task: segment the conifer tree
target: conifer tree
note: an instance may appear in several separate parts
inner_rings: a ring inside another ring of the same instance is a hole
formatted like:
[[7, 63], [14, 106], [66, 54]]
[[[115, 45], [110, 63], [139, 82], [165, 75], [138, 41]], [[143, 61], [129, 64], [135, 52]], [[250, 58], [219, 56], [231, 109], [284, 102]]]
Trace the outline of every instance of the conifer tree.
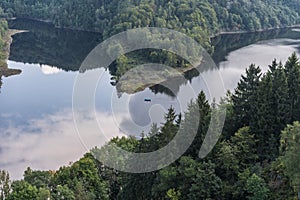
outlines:
[[258, 102], [258, 90], [261, 74], [261, 69], [253, 64], [251, 64], [247, 70], [246, 68], [246, 76], [242, 75], [241, 79], [232, 97], [233, 105], [233, 110], [235, 117], [236, 132], [240, 127], [248, 126], [253, 127], [253, 125], [257, 120]]
[[288, 92], [289, 104], [290, 108], [289, 117], [291, 121], [292, 122], [300, 119], [300, 71], [299, 60], [295, 52], [288, 58], [288, 59], [285, 65], [285, 71], [287, 79], [288, 88]]

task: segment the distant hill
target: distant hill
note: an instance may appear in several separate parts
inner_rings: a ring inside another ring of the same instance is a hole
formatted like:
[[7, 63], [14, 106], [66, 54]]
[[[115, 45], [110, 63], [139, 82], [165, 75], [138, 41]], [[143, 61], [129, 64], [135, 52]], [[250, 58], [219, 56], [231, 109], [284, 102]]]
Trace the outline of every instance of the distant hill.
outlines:
[[8, 17], [26, 17], [44, 20], [51, 21], [58, 27], [66, 27], [78, 29], [91, 30], [99, 31], [103, 33], [104, 38], [125, 30], [138, 27], [164, 27], [177, 30], [188, 34], [193, 37], [203, 45], [209, 49], [210, 45], [210, 36], [217, 33], [227, 31], [252, 31], [277, 27], [281, 27], [299, 23], [300, 15], [300, 0], [200, 0], [121, 0], [49, 0], [1, 0], [0, 5], [5, 11]]

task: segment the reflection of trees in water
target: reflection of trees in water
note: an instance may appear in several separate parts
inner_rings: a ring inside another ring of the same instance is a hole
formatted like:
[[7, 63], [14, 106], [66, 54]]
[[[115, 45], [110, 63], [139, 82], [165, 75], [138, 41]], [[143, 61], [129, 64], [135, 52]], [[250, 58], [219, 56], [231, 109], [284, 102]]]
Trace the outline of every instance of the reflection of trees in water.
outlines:
[[2, 80], [2, 76], [0, 76], [0, 91], [1, 93]]
[[[279, 29], [262, 32], [252, 33], [232, 34], [222, 35], [217, 37], [212, 40], [215, 46], [215, 51], [212, 57], [215, 63], [219, 64], [220, 62], [225, 60], [228, 53], [235, 50], [249, 45], [255, 43], [259, 41], [282, 38], [299, 39], [300, 37], [300, 33], [292, 31], [289, 27], [285, 29]], [[192, 79], [199, 76], [199, 74], [205, 71], [211, 70], [216, 67], [213, 63], [210, 56], [207, 55], [201, 65], [194, 69], [184, 73], [184, 78], [173, 78], [162, 83], [154, 86], [150, 87], [151, 91], [155, 93], [162, 93], [166, 94], [170, 96], [176, 96], [179, 90], [180, 86], [188, 82], [192, 82]], [[110, 70], [113, 74], [116, 70], [113, 65]], [[296, 45], [300, 43], [293, 41], [295, 44], [290, 43], [286, 45]]]
[[[18, 19], [10, 22], [9, 23], [10, 28], [29, 30], [30, 32], [15, 35], [11, 47], [10, 60], [26, 63], [38, 63], [57, 67], [66, 71], [77, 71], [80, 67], [82, 62], [93, 48], [101, 42], [101, 34], [81, 31], [75, 31], [63, 29], [56, 29], [50, 24], [24, 19]], [[262, 40], [281, 38], [300, 39], [300, 33], [298, 32], [291, 31], [291, 29], [278, 29], [264, 32], [253, 33], [233, 34], [221, 35], [217, 37], [213, 38], [212, 42], [215, 47], [215, 51], [212, 56], [214, 60], [217, 64], [224, 60], [228, 53], [235, 50]], [[207, 55], [201, 65], [194, 69], [184, 73], [184, 76], [180, 78], [173, 78], [158, 85], [152, 86], [149, 88], [155, 93], [163, 93], [172, 96], [176, 96], [181, 85], [191, 81], [201, 73], [216, 67], [211, 64], [212, 62], [210, 56]], [[110, 74], [115, 75], [117, 70], [115, 61], [109, 68]], [[142, 53], [142, 59], [139, 60], [146, 62], [149, 61], [149, 56], [145, 56], [146, 54]], [[297, 49], [300, 53], [300, 46], [298, 45]], [[112, 84], [116, 83], [112, 80]]]
[[52, 25], [42, 22], [25, 19], [18, 19], [10, 22], [9, 23], [10, 28], [28, 30], [30, 31], [25, 33], [13, 35], [13, 42], [11, 46], [10, 60], [26, 63], [35, 63], [44, 64], [57, 67], [66, 71], [77, 71], [80, 67], [82, 62], [88, 54], [95, 46], [101, 42], [101, 34], [81, 31], [77, 31], [62, 29], [55, 29]]
[[[215, 48], [215, 51], [212, 56], [215, 62], [218, 64], [223, 61], [224, 61], [228, 53], [230, 52], [249, 45], [255, 43], [259, 41], [274, 39], [284, 38], [295, 39], [300, 39], [300, 32], [292, 31], [292, 28], [286, 28], [282, 29], [276, 29], [267, 31], [251, 33], [231, 34], [226, 34], [218, 36], [212, 39], [212, 42]], [[300, 51], [300, 47], [296, 48]]]

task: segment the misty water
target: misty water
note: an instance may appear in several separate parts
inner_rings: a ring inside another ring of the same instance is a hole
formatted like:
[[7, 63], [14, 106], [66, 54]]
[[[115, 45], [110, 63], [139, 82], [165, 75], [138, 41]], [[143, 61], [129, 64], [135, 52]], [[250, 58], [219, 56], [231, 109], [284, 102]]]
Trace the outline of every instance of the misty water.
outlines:
[[[49, 24], [28, 20], [20, 20], [10, 21], [10, 27], [15, 29], [28, 30], [28, 32], [21, 33], [14, 35], [8, 64], [10, 68], [22, 69], [21, 75], [2, 78], [3, 83], [0, 95], [0, 169], [8, 170], [14, 179], [21, 178], [24, 170], [29, 166], [36, 170], [55, 169], [76, 160], [93, 147], [102, 145], [114, 136], [131, 135], [140, 137], [142, 132], [147, 133], [152, 123], [160, 124], [163, 120], [163, 115], [171, 105], [178, 112], [184, 111], [190, 100], [203, 89], [210, 100], [224, 96], [227, 89], [232, 90], [236, 87], [240, 77], [251, 63], [258, 64], [265, 73], [273, 59], [284, 62], [294, 51], [300, 56], [300, 35], [299, 28], [291, 28], [274, 30], [258, 33], [230, 34], [217, 37], [213, 39], [215, 50], [212, 56], [216, 66], [204, 67], [200, 74], [196, 71], [192, 71], [185, 74], [184, 79], [172, 81], [164, 85], [156, 85], [134, 94], [119, 93], [111, 82], [111, 75], [110, 70], [101, 68], [84, 72], [93, 74], [97, 70], [101, 73], [95, 94], [95, 108], [92, 112], [77, 119], [76, 127], [73, 120], [72, 101], [73, 87], [81, 64], [91, 50], [102, 41], [101, 35], [97, 33], [57, 29]], [[93, 124], [93, 118], [97, 118], [98, 126], [96, 130]], [[220, 77], [222, 81], [215, 82], [214, 76]], [[211, 91], [210, 88], [222, 88], [217, 91]], [[195, 94], [189, 92], [192, 87]], [[167, 88], [172, 85], [172, 92]], [[146, 103], [145, 99], [152, 99]], [[81, 131], [76, 130], [79, 125]]]

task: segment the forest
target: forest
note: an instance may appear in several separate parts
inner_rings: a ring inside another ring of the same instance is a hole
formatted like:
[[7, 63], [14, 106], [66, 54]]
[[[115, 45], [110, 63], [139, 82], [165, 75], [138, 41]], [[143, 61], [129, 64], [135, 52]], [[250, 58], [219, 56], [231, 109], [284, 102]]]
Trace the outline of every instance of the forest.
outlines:
[[195, 39], [208, 49], [212, 48], [210, 42], [210, 36], [225, 31], [252, 31], [271, 28], [282, 27], [299, 23], [300, 6], [298, 0], [269, 0], [265, 1], [261, 0], [205, 0], [201, 1], [193, 0], [176, 0], [172, 1], [166, 0], [105, 0], [101, 1], [97, 0], [1, 0], [0, 5], [6, 13], [7, 17], [22, 17], [33, 18], [52, 22], [57, 26], [78, 29], [98, 31], [103, 34], [104, 39], [122, 31], [133, 28], [146, 27], [159, 27], [173, 29], [187, 34]]
[[[267, 72], [262, 74], [260, 67], [253, 64], [249, 66], [234, 91], [229, 93], [218, 103], [209, 103], [203, 91], [191, 102], [186, 113], [176, 113], [171, 107], [165, 115], [165, 121], [160, 127], [154, 124], [150, 132], [139, 140], [132, 137], [113, 138], [110, 142], [115, 144], [128, 151], [137, 152], [148, 152], [165, 146], [175, 135], [180, 126], [189, 126], [193, 121], [193, 112], [197, 107], [201, 118], [195, 139], [183, 156], [174, 163], [163, 169], [149, 173], [135, 174], [125, 173], [106, 167], [89, 153], [85, 154], [81, 159], [55, 171], [41, 171], [28, 168], [25, 172], [22, 180], [10, 180], [9, 172], [0, 170], [0, 200], [26, 200], [31, 199], [44, 200], [48, 199], [83, 200], [102, 199], [155, 200], [242, 199], [256, 200], [273, 199], [297, 200], [300, 190], [300, 122], [300, 66], [299, 59], [294, 52], [285, 63], [273, 60]], [[58, 27], [97, 31], [102, 33], [104, 39], [125, 30], [140, 27], [164, 27], [180, 31], [189, 35], [199, 42], [212, 54], [211, 36], [225, 31], [251, 31], [288, 26], [300, 23], [300, 5], [298, 0], [205, 0], [201, 1], [191, 0], [125, 0], [121, 1], [115, 0], [0, 0], [0, 11], [0, 49], [4, 46], [3, 38], [7, 28], [7, 23], [3, 18], [19, 17], [32, 18], [51, 22]], [[218, 112], [222, 107], [228, 111], [221, 137], [214, 148], [206, 158], [200, 160], [198, 153], [208, 128], [213, 113]], [[119, 67], [127, 62], [121, 61]]]
[[[275, 28], [284, 27], [296, 24], [300, 22], [300, 8], [298, 0], [289, 1], [283, 0], [270, 0], [266, 1], [260, 0], [225, 0], [205, 0], [201, 1], [193, 0], [177, 0], [173, 1], [165, 0], [125, 0], [121, 1], [117, 0], [105, 0], [101, 1], [97, 0], [1, 0], [0, 5], [4, 10], [7, 18], [13, 17], [37, 19], [48, 22], [52, 22], [55, 26], [60, 27], [75, 29], [96, 31], [101, 33], [104, 39], [126, 30], [134, 28], [147, 27], [154, 27], [167, 28], [184, 33], [196, 40], [210, 53], [214, 53], [214, 47], [211, 42], [211, 36], [224, 32], [251, 31], [265, 30], [271, 28]], [[140, 64], [138, 59], [131, 54], [120, 57], [115, 64], [115, 70], [113, 70], [116, 82], [124, 73], [137, 64]], [[177, 62], [173, 55], [163, 51], [156, 52], [152, 50], [140, 53], [139, 58], [152, 57], [158, 53], [168, 66], [176, 67]], [[183, 63], [182, 59], [179, 63]]]
[[6, 58], [5, 49], [4, 49], [6, 45], [5, 43], [5, 39], [4, 38], [7, 32], [8, 28], [8, 26], [6, 20], [1, 18], [2, 16], [3, 18], [4, 12], [3, 10], [0, 6], [0, 87], [1, 89], [2, 82], [1, 78], [2, 78], [1, 72], [1, 68], [5, 67], [6, 66], [6, 62], [5, 60]]
[[[214, 53], [214, 47], [211, 41], [211, 36], [224, 32], [251, 31], [265, 30], [271, 28], [275, 28], [284, 27], [296, 24], [300, 22], [300, 8], [298, 0], [289, 1], [283, 0], [270, 0], [266, 1], [258, 0], [229, 0], [225, 1], [217, 0], [205, 0], [201, 1], [193, 0], [177, 0], [173, 1], [165, 0], [126, 0], [122, 1], [114, 0], [110, 1], [88, 0], [1, 0], [0, 5], [4, 10], [6, 19], [12, 17], [37, 19], [42, 21], [51, 22], [57, 27], [85, 30], [96, 31], [101, 33], [104, 39], [126, 30], [134, 28], [147, 27], [154, 27], [167, 28], [184, 33], [196, 40], [210, 53]], [[148, 51], [139, 52], [138, 60], [133, 54], [121, 56], [114, 65], [115, 70], [112, 70], [116, 81], [127, 71], [134, 66], [139, 63], [139, 57], [151, 59], [146, 61], [153, 61], [153, 55], [159, 54], [164, 62], [161, 64], [168, 64], [168, 66], [176, 67], [178, 59], [166, 52], [162, 51]], [[178, 63], [184, 63], [181, 59]]]
[[[106, 167], [89, 153], [85, 154], [81, 159], [56, 171], [38, 171], [28, 168], [24, 173], [24, 180], [10, 181], [7, 171], [0, 171], [0, 199], [16, 199], [20, 200], [35, 199], [91, 199], [135, 199], [139, 200], [164, 199], [176, 200], [221, 199], [247, 199], [251, 200], [278, 199], [292, 200], [297, 198], [300, 188], [300, 129], [300, 66], [299, 59], [294, 52], [284, 64], [275, 60], [272, 61], [267, 72], [262, 74], [260, 67], [253, 64], [248, 67], [245, 74], [241, 78], [236, 89], [232, 93], [228, 92], [226, 96], [218, 103], [214, 102], [210, 104], [203, 91], [191, 102], [186, 113], [179, 114], [171, 107], [165, 115], [165, 122], [160, 126], [153, 124], [151, 131], [139, 140], [133, 137], [114, 138], [108, 143], [113, 143], [128, 151], [137, 152], [149, 152], [165, 146], [174, 136], [180, 126], [190, 127], [194, 119], [193, 113], [195, 108], [199, 111], [201, 118], [195, 139], [192, 144], [183, 155], [174, 163], [158, 171], [148, 173], [134, 174], [122, 172]], [[198, 153], [209, 125], [213, 112], [218, 112], [222, 107], [228, 111], [221, 137], [212, 151], [203, 159], [198, 158]]]
[[4, 61], [6, 57], [5, 54], [4, 50], [5, 46], [5, 42], [4, 38], [8, 29], [8, 25], [5, 19], [2, 19], [1, 17], [3, 17], [4, 13], [3, 9], [0, 6], [0, 67], [4, 64]]

